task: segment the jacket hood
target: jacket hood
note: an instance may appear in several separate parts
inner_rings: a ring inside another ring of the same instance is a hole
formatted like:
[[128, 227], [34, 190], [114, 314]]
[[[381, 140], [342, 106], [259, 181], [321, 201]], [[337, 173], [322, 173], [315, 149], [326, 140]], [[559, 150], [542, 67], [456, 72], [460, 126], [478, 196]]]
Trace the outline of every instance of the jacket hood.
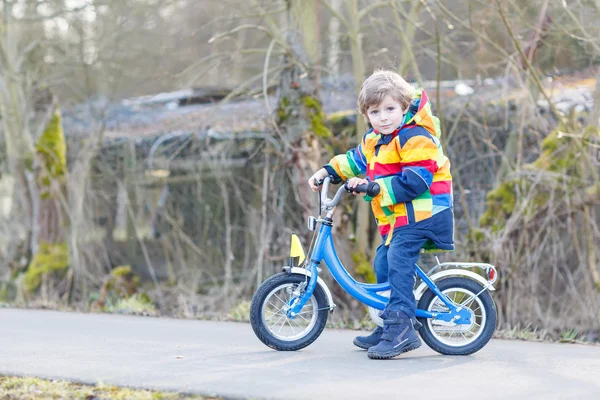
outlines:
[[420, 126], [424, 128], [431, 134], [440, 139], [441, 133], [439, 119], [432, 114], [431, 107], [428, 96], [422, 88], [419, 88], [415, 90], [410, 106], [405, 116], [403, 128], [413, 125]]

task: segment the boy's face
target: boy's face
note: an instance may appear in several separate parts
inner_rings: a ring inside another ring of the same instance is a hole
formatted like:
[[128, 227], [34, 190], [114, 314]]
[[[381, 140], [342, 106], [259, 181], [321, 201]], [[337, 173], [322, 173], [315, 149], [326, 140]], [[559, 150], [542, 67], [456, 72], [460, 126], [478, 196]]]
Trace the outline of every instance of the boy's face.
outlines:
[[380, 133], [385, 135], [393, 132], [403, 123], [404, 111], [399, 103], [394, 98], [389, 95], [386, 95], [380, 104], [376, 106], [372, 106], [367, 109], [367, 116], [374, 129]]

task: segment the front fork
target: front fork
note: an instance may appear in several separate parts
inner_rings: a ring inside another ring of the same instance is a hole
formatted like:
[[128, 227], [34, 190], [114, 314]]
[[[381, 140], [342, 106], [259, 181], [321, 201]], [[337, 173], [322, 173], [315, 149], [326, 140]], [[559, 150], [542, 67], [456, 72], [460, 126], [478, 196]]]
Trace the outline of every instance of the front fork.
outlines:
[[286, 313], [289, 318], [294, 318], [300, 312], [303, 307], [308, 301], [312, 295], [317, 284], [318, 276], [318, 271], [317, 264], [311, 261], [307, 269], [310, 273], [310, 279], [308, 279], [304, 289], [305, 289], [302, 294], [302, 285], [300, 285], [296, 288], [292, 294], [291, 298], [288, 302], [287, 306], [288, 306]]

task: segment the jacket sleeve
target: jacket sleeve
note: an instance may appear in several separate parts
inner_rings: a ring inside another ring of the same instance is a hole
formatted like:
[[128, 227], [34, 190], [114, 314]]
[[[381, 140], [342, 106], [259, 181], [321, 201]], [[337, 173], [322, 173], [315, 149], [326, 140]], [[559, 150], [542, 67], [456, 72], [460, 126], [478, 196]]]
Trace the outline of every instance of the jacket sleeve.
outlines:
[[394, 175], [374, 180], [380, 185], [381, 206], [390, 206], [395, 204], [409, 202], [425, 192], [430, 188], [435, 173], [438, 169], [437, 161], [438, 151], [438, 145], [432, 136], [424, 128], [414, 128], [410, 134], [410, 136], [403, 145], [401, 139], [397, 138], [400, 142], [401, 173]]
[[329, 163], [323, 167], [334, 177], [333, 183], [338, 183], [360, 175], [366, 173], [367, 163], [363, 148], [364, 148], [366, 135], [365, 134], [359, 145], [343, 154], [338, 155], [331, 159]]

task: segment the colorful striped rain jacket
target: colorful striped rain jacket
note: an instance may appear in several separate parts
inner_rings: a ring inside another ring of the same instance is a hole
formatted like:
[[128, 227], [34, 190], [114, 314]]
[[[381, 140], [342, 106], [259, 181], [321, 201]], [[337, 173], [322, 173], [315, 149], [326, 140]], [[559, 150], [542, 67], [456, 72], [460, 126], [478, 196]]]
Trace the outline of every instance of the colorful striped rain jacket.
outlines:
[[[444, 155], [440, 140], [440, 128], [438, 118], [432, 115], [430, 103], [424, 91], [419, 88], [414, 96], [402, 126], [390, 135], [382, 135], [372, 129], [367, 132], [358, 146], [344, 154], [336, 156], [324, 167], [338, 181], [365, 174], [368, 180], [377, 182], [381, 188], [380, 194], [371, 199], [372, 207], [381, 235], [387, 237], [386, 244], [390, 243], [393, 229], [427, 219], [440, 212], [453, 207], [452, 182], [449, 159]], [[453, 237], [448, 237], [435, 242], [437, 248], [443, 250], [453, 250]]]

